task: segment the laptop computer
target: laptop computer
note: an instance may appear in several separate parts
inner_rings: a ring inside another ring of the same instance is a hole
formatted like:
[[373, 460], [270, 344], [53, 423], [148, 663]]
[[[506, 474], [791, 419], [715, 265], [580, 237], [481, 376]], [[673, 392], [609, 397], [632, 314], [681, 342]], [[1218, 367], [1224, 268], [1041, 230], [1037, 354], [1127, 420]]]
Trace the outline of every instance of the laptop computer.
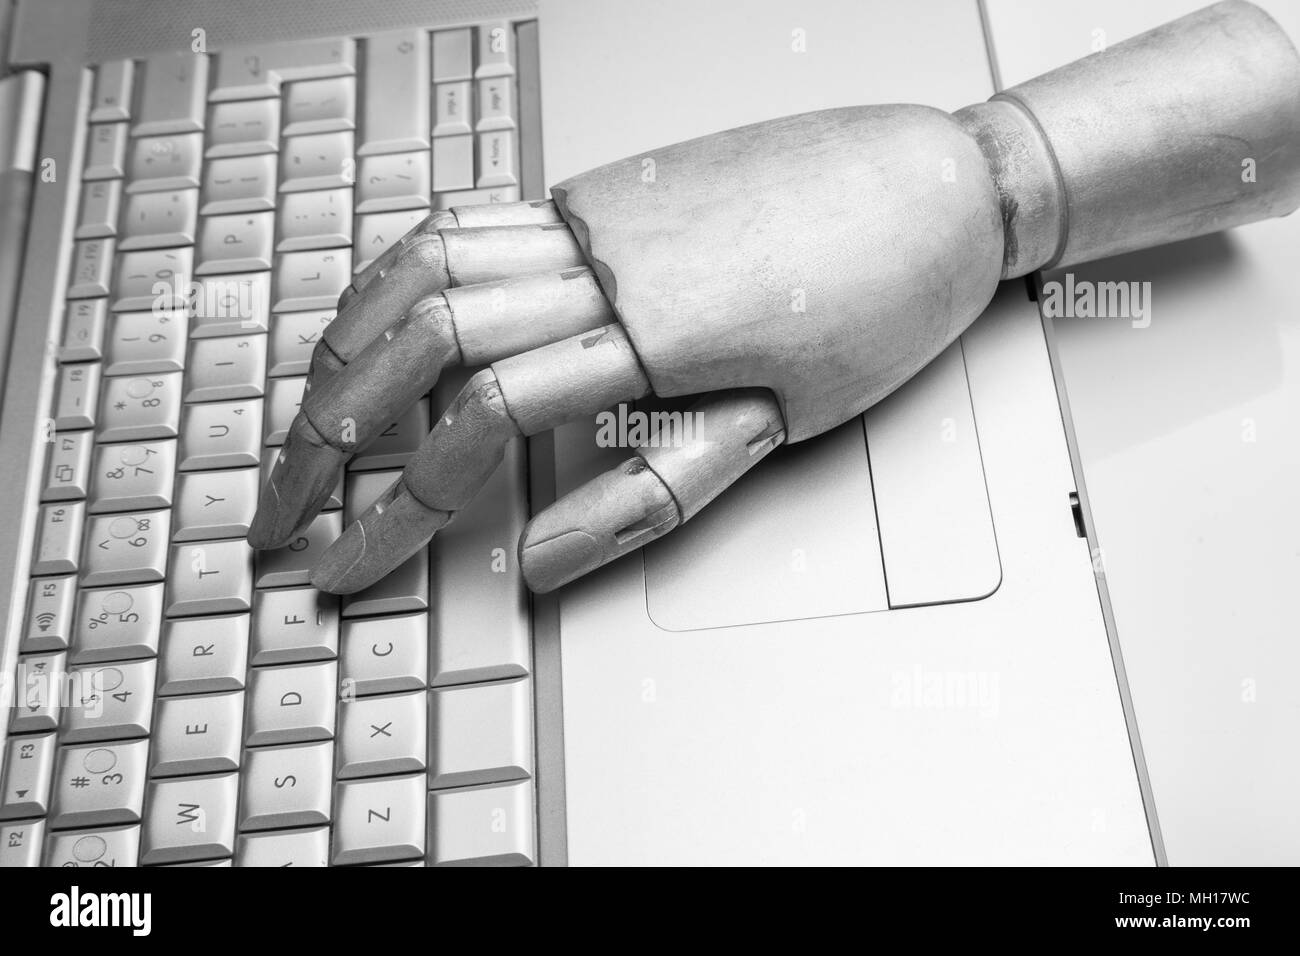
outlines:
[[[995, 90], [980, 5], [953, 0], [917, 11], [893, 3], [581, 5], [565, 3], [230, 4], [18, 2], [9, 62], [44, 72], [27, 80], [18, 123], [40, 141], [25, 163], [34, 185], [4, 391], [3, 594], [5, 700], [0, 862], [21, 864], [892, 863], [1152, 863], [1163, 858], [1116, 635], [1108, 628], [1054, 358], [1028, 284], [1006, 282], [982, 319], [934, 364], [871, 412], [818, 439], [779, 450], [684, 529], [550, 596], [527, 598], [512, 551], [527, 515], [613, 463], [587, 422], [517, 445], [478, 501], [392, 578], [342, 602], [314, 594], [305, 574], [322, 546], [381, 490], [464, 379], [454, 375], [356, 460], [329, 509], [295, 548], [254, 556], [242, 540], [259, 474], [297, 406], [307, 350], [350, 274], [434, 207], [543, 196], [545, 184], [631, 152], [776, 115], [854, 103], [912, 101], [955, 110]], [[177, 567], [212, 560], [239, 581], [229, 602], [196, 601], [178, 582]], [[158, 278], [195, 280], [161, 324], [146, 295]], [[254, 303], [238, 321], [207, 307], [218, 278]]]

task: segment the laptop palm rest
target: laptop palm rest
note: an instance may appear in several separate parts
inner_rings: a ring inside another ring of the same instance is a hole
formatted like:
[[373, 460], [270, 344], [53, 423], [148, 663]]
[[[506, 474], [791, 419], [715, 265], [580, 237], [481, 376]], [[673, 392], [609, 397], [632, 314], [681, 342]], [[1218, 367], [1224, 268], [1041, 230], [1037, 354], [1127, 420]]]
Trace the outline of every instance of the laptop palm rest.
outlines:
[[[672, 632], [887, 610], [892, 608], [973, 600], [988, 596], [997, 588], [1001, 573], [963, 356], [959, 341], [914, 379], [867, 414], [815, 439], [779, 449], [688, 523], [644, 549], [647, 612], [656, 625]], [[596, 448], [594, 426], [587, 423], [557, 432], [558, 493], [562, 494], [630, 456], [630, 450]]]

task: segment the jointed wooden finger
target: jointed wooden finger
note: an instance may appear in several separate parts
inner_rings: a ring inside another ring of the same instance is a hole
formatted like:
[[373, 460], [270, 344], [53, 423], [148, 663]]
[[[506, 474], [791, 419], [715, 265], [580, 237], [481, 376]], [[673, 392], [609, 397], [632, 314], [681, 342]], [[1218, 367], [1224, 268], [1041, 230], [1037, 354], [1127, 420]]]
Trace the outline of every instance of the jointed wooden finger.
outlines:
[[692, 517], [785, 439], [784, 423], [774, 396], [767, 390], [753, 389], [709, 393], [689, 409], [699, 426], [679, 443], [664, 441], [656, 434], [633, 458], [576, 489], [535, 516], [524, 530], [519, 546], [521, 569], [530, 589], [540, 593], [550, 591], [664, 535]]
[[589, 269], [580, 268], [558, 273], [542, 274], [453, 289], [422, 299], [350, 363], [306, 394], [270, 475], [264, 497], [248, 536], [256, 547], [277, 547], [312, 519], [323, 505], [339, 472], [352, 454], [367, 445], [433, 386], [446, 366], [454, 364], [484, 364], [542, 346], [614, 321], [613, 313]]
[[325, 329], [313, 357], [310, 375], [313, 386], [357, 357], [365, 347], [423, 297], [449, 287], [502, 280], [509, 277], [558, 272], [584, 265], [583, 255], [567, 225], [560, 223], [535, 225], [499, 226], [447, 230], [419, 235], [404, 243], [390, 267], [359, 294], [351, 298]]
[[350, 299], [376, 279], [382, 277], [395, 263], [403, 245], [422, 235], [433, 234], [447, 228], [477, 228], [490, 226], [520, 225], [554, 223], [562, 221], [553, 201], [546, 200], [518, 203], [490, 203], [466, 206], [457, 206], [432, 213], [377, 257], [363, 270], [354, 277], [350, 286], [340, 295], [339, 308], [343, 308]]
[[501, 462], [507, 442], [517, 436], [535, 434], [622, 401], [647, 395], [650, 386], [620, 325], [615, 323], [500, 361], [473, 377], [427, 438], [392, 487], [338, 539], [321, 560], [311, 579], [316, 587], [336, 593], [350, 593], [366, 587], [403, 562], [468, 503]]

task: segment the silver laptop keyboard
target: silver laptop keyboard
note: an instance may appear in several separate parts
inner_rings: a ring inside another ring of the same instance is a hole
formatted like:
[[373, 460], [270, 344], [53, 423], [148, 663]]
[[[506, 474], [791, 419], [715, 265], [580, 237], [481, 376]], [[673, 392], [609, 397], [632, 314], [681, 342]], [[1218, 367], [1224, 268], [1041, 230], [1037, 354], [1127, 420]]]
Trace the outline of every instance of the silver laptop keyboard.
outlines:
[[[530, 863], [536, 859], [530, 630], [513, 547], [525, 516], [523, 451], [515, 447], [483, 498], [429, 548], [375, 587], [341, 600], [308, 587], [308, 572], [324, 547], [389, 484], [431, 426], [429, 398], [355, 459], [324, 511], [301, 537], [279, 552], [253, 553], [244, 539], [264, 476], [299, 405], [310, 354], [351, 276], [435, 208], [520, 199], [518, 69], [514, 24], [500, 22], [444, 31], [409, 30], [371, 37], [318, 40], [103, 63], [94, 74], [54, 408], [50, 416], [42, 501], [0, 790], [0, 865], [116, 866], [162, 864], [255, 865]], [[431, 402], [445, 405], [459, 384], [442, 384]]]

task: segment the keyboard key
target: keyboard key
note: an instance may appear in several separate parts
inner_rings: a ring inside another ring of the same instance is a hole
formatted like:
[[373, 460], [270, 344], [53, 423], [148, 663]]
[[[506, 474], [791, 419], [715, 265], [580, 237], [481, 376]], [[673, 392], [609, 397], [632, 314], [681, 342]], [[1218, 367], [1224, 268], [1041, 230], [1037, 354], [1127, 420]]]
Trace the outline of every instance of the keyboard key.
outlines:
[[142, 65], [141, 89], [133, 136], [145, 136], [202, 131], [208, 80], [208, 60], [206, 55], [180, 51], [169, 51], [148, 57]]
[[426, 614], [418, 613], [397, 617], [345, 620], [342, 627], [341, 652], [341, 696], [346, 699], [416, 690], [423, 691], [426, 686], [428, 670], [428, 619]]
[[427, 709], [426, 692], [421, 691], [393, 696], [375, 696], [345, 700], [339, 709], [339, 724], [336, 748], [338, 779], [346, 779], [407, 773], [424, 773], [427, 744]]
[[98, 515], [89, 519], [86, 540], [86, 553], [81, 572], [82, 587], [108, 586], [163, 581], [170, 522], [169, 511], [160, 510], [123, 514]]
[[314, 829], [279, 832], [240, 834], [236, 857], [236, 865], [242, 867], [324, 867], [328, 865], [329, 838], [330, 832], [328, 826]]
[[267, 211], [274, 210], [276, 203], [276, 156], [272, 154], [210, 159], [204, 171], [201, 212], [204, 216]]
[[146, 443], [101, 445], [97, 447], [90, 509], [92, 513], [103, 513], [168, 508], [172, 503], [173, 477], [176, 459], [176, 443], [173, 439]]
[[103, 298], [68, 302], [63, 332], [63, 340], [59, 355], [60, 362], [96, 361], [102, 357], [102, 347], [108, 312], [107, 303]]
[[354, 134], [350, 131], [294, 137], [285, 141], [280, 155], [280, 192], [303, 191], [351, 186], [355, 178], [355, 161], [353, 157]]
[[288, 430], [301, 405], [305, 381], [303, 377], [288, 377], [268, 380], [266, 406], [264, 412], [264, 443], [269, 446], [278, 446], [283, 444]]
[[[324, 329], [336, 314], [333, 309], [287, 313], [278, 316], [270, 331], [268, 377], [304, 376], [309, 369], [311, 357]], [[359, 217], [362, 223], [373, 217]]]
[[216, 859], [209, 859], [186, 862], [169, 863], [159, 865], [163, 868], [231, 868], [235, 865], [230, 857]]
[[258, 591], [254, 600], [252, 632], [252, 665], [257, 666], [329, 660], [337, 657], [339, 618], [337, 597], [307, 587]]
[[141, 816], [146, 778], [146, 763], [149, 741], [141, 740], [127, 743], [61, 747], [53, 792], [50, 825], [57, 829], [76, 827], [96, 827], [139, 822]]
[[10, 820], [25, 817], [45, 816], [48, 809], [57, 747], [55, 734], [38, 736], [16, 736], [9, 739], [4, 765], [4, 782], [0, 792], [0, 819]]
[[334, 744], [327, 742], [250, 750], [246, 755], [241, 794], [239, 828], [243, 830], [262, 830], [330, 823], [331, 778]]
[[57, 729], [60, 709], [68, 698], [66, 687], [66, 655], [61, 653], [23, 656], [18, 659], [9, 728], [11, 734], [51, 731]]
[[248, 614], [232, 615], [170, 620], [164, 623], [160, 652], [160, 679], [158, 692], [160, 696], [169, 696], [243, 690], [247, 666], [249, 621]]
[[343, 783], [337, 785], [335, 795], [335, 816], [332, 861], [334, 865], [383, 862], [422, 857], [425, 849], [426, 813], [426, 788], [423, 774]]
[[242, 738], [243, 692], [177, 697], [160, 700], [157, 705], [151, 759], [151, 776], [158, 777], [234, 771], [239, 769]]
[[115, 377], [106, 379], [101, 414], [96, 435], [100, 442], [141, 441], [178, 436], [181, 401], [182, 375], [178, 372], [136, 377]]
[[478, 165], [477, 187], [484, 188], [514, 185], [518, 183], [518, 162], [515, 146], [515, 133], [510, 130], [496, 130], [479, 134]]
[[275, 266], [275, 288], [273, 312], [282, 312], [327, 309], [335, 307], [340, 293], [351, 283], [351, 252], [347, 249], [281, 253], [277, 255]]
[[118, 256], [114, 282], [115, 300], [111, 308], [116, 312], [176, 308], [184, 306], [192, 293], [189, 286], [193, 272], [193, 249], [188, 247], [166, 249], [131, 251]]
[[524, 452], [523, 443], [515, 443], [507, 450], [505, 460], [480, 490], [479, 496], [433, 539], [429, 550], [439, 598], [431, 605], [431, 686], [441, 686], [525, 676], [531, 669], [531, 636], [528, 595], [519, 570], [515, 546], [527, 521]]
[[46, 840], [45, 867], [137, 867], [140, 830], [138, 824], [118, 828], [51, 834]]
[[151, 658], [157, 655], [162, 617], [163, 585], [159, 584], [119, 589], [82, 590], [77, 598], [76, 633], [69, 656], [69, 663], [76, 665]]
[[195, 188], [161, 192], [137, 193], [128, 197], [123, 223], [123, 235], [118, 246], [120, 250], [150, 249], [193, 244], [197, 229], [198, 207], [198, 192]]
[[476, 79], [493, 76], [513, 75], [515, 58], [513, 29], [509, 23], [505, 21], [482, 23], [477, 30], [478, 45], [477, 66], [474, 74]]
[[161, 309], [153, 311], [121, 313], [116, 316], [107, 346], [105, 375], [147, 375], [166, 372], [178, 372], [184, 369], [188, 317], [183, 309]]
[[34, 579], [30, 584], [27, 608], [27, 621], [19, 651], [24, 654], [65, 650], [71, 640], [73, 631], [73, 617], [76, 594], [76, 576]]
[[340, 189], [288, 194], [284, 199], [278, 217], [279, 240], [276, 245], [276, 251], [285, 252], [350, 246], [352, 242], [352, 189]]
[[357, 216], [354, 264], [354, 272], [361, 272], [391, 245], [407, 233], [427, 216], [427, 209], [415, 208], [404, 211]]
[[6, 824], [0, 824], [0, 868], [36, 867], [40, 865], [42, 844], [45, 827], [45, 820], [37, 820]]
[[437, 31], [432, 34], [432, 77], [435, 82], [466, 80], [471, 77], [473, 40], [471, 28]]
[[59, 431], [91, 428], [95, 426], [100, 391], [101, 367], [97, 364], [66, 365], [59, 370], [58, 393], [55, 411], [55, 427]]
[[128, 194], [198, 188], [201, 182], [202, 135], [198, 133], [140, 138], [132, 141], [129, 167]]
[[257, 552], [257, 587], [262, 588], [275, 588], [309, 584], [310, 573], [324, 552], [342, 532], [341, 515], [336, 510], [318, 515], [308, 527], [283, 547], [273, 550]]
[[171, 550], [171, 562], [168, 580], [167, 615], [175, 617], [248, 611], [251, 603], [253, 551], [244, 539], [174, 545]]
[[285, 99], [286, 118], [283, 135], [287, 137], [299, 135], [350, 130], [355, 128], [356, 79], [352, 75], [324, 79], [293, 82]]
[[228, 774], [154, 781], [149, 784], [147, 809], [141, 841], [141, 860], [144, 865], [208, 859], [233, 855], [238, 775]]
[[262, 399], [258, 399], [185, 405], [182, 411], [179, 470], [184, 471], [202, 471], [214, 469], [256, 466], [260, 460], [262, 429]]
[[345, 617], [358, 617], [379, 614], [389, 614], [424, 610], [429, 607], [429, 567], [428, 552], [422, 548], [409, 559], [378, 582], [360, 591], [344, 596], [343, 613]]
[[521, 678], [497, 683], [468, 685], [436, 689], [430, 694], [429, 753], [429, 784], [431, 788], [475, 785], [531, 777], [533, 768], [530, 679]]
[[32, 576], [75, 573], [78, 569], [82, 530], [84, 523], [85, 503], [42, 505], [38, 520], [36, 549], [32, 569]]
[[205, 217], [200, 232], [197, 275], [218, 273], [255, 272], [271, 269], [272, 259], [274, 214], [271, 212]]
[[90, 181], [83, 185], [77, 226], [73, 237], [77, 239], [109, 238], [117, 235], [117, 226], [121, 204], [122, 184], [119, 180]]
[[259, 588], [273, 587], [302, 586], [309, 584], [310, 574], [324, 552], [338, 537], [342, 531], [341, 515], [337, 512], [327, 512], [316, 516], [308, 527], [283, 547], [277, 549], [257, 552], [257, 572], [256, 583]]
[[70, 299], [102, 297], [109, 295], [109, 284], [114, 251], [114, 242], [110, 239], [92, 239], [75, 242], [73, 252], [71, 282], [66, 297]]
[[82, 177], [84, 181], [119, 179], [125, 176], [126, 162], [126, 150], [128, 138], [128, 126], [123, 123], [115, 123], [94, 126], [90, 129], [86, 164]]
[[475, 185], [473, 160], [474, 156], [474, 136], [446, 136], [435, 139], [432, 148], [433, 188], [435, 192], [472, 189]]
[[383, 431], [362, 450], [348, 465], [350, 470], [357, 471], [402, 468], [430, 431], [429, 404], [427, 399], [422, 399], [403, 414], [401, 418]]
[[[61, 742], [74, 743], [130, 739], [148, 736], [151, 730], [156, 670], [156, 662], [151, 659], [125, 663], [114, 663], [70, 668], [68, 674], [72, 697], [63, 711]], [[145, 770], [145, 758], [142, 750], [139, 766], [140, 774]]]
[[229, 868], [233, 866], [232, 860], [228, 858], [166, 864], [161, 865], [170, 868]]
[[526, 781], [500, 786], [487, 786], [461, 790], [432, 792], [428, 795], [429, 865], [532, 865], [535, 859], [535, 818], [532, 783]]
[[475, 129], [480, 132], [505, 129], [511, 130], [515, 129], [514, 77], [503, 76], [478, 80], [477, 93], [478, 119]]
[[204, 276], [199, 278], [191, 300], [191, 339], [219, 337], [248, 333], [266, 332], [269, 324], [270, 286], [270, 272]]
[[347, 506], [344, 515], [345, 522], [350, 523], [358, 519], [402, 473], [398, 468], [389, 470], [346, 474], [346, 483]]
[[246, 724], [246, 743], [251, 747], [332, 739], [334, 734], [337, 679], [337, 666], [334, 661], [252, 669], [249, 678], [249, 706]]
[[209, 111], [206, 156], [211, 159], [272, 153], [277, 152], [280, 129], [280, 100], [268, 99], [215, 103]]
[[226, 49], [216, 57], [216, 78], [210, 98], [215, 102], [280, 96], [281, 83], [353, 74], [355, 70], [355, 41], [349, 38], [329, 38], [296, 42], [249, 46]]
[[183, 542], [246, 536], [254, 514], [260, 488], [258, 469], [244, 469], [180, 474], [177, 478], [176, 507], [173, 518], [173, 541]]
[[56, 433], [53, 441], [49, 442], [44, 485], [41, 497], [42, 501], [67, 501], [85, 498], [90, 484], [90, 471], [93, 446], [91, 433], [83, 431]]
[[[186, 392], [184, 398], [187, 403], [208, 402], [260, 397], [263, 392], [267, 351], [266, 336], [258, 334], [217, 339], [201, 339], [191, 343], [187, 363]], [[261, 442], [260, 426], [256, 437]]]
[[357, 187], [357, 213], [374, 213], [410, 209], [428, 209], [431, 185], [429, 153], [427, 149], [416, 152], [386, 154], [366, 157], [360, 160]]
[[[467, 135], [473, 132], [473, 124], [471, 95], [472, 83], [465, 81], [438, 84], [434, 89], [435, 105], [434, 125], [432, 133], [433, 137]], [[486, 82], [502, 83], [501, 79]]]
[[90, 123], [112, 122], [129, 120], [134, 76], [134, 62], [130, 59], [120, 59], [101, 63], [96, 69], [94, 92], [89, 119]]
[[166, 508], [172, 504], [172, 487], [176, 453], [175, 441], [168, 440], [137, 444], [118, 444], [97, 446], [93, 491], [90, 507], [92, 514]]
[[422, 29], [396, 31], [370, 37], [366, 40], [365, 78], [361, 124], [362, 137], [357, 152], [359, 156], [427, 149], [430, 112], [430, 49], [427, 35]]

